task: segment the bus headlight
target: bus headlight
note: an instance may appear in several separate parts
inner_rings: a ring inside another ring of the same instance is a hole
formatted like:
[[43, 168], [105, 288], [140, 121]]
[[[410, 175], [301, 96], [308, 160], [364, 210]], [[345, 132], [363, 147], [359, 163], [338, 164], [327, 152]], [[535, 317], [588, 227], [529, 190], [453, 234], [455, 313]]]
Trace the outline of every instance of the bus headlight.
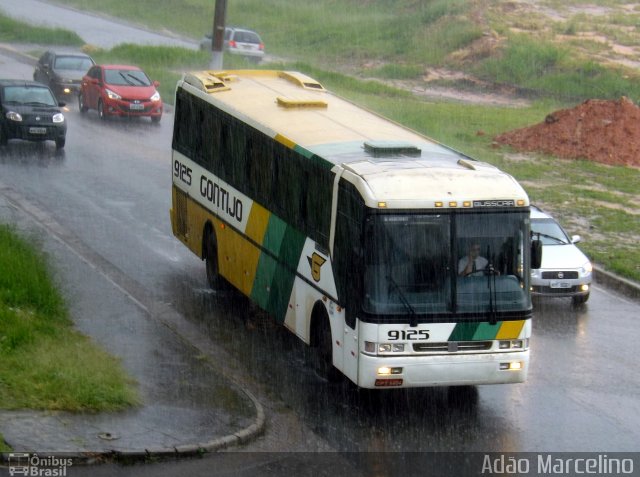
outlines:
[[405, 343], [378, 343], [366, 341], [364, 343], [364, 351], [367, 353], [404, 353], [405, 349]]
[[529, 338], [525, 339], [505, 340], [499, 341], [499, 346], [498, 346], [500, 350], [505, 350], [509, 349], [514, 350], [525, 350], [529, 348]]
[[519, 361], [514, 361], [516, 362], [512, 362], [500, 363], [500, 370], [514, 371], [518, 371], [522, 369], [523, 369], [523, 363]]
[[396, 343], [381, 343], [378, 347], [378, 352], [382, 353], [399, 352], [404, 352], [404, 344]]
[[402, 374], [404, 368], [400, 367], [392, 367], [384, 366], [379, 368], [378, 367], [377, 374], [380, 375], [393, 375]]

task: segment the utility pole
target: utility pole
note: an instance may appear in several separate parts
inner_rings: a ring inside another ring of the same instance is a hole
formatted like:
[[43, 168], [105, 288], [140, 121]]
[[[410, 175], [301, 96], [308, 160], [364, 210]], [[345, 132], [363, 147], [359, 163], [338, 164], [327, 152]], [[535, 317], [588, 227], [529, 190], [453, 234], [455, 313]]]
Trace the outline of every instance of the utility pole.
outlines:
[[222, 70], [223, 66], [223, 56], [224, 40], [225, 26], [226, 8], [227, 0], [216, 0], [214, 17], [213, 21], [212, 42], [212, 56], [210, 65], [210, 69], [215, 70]]

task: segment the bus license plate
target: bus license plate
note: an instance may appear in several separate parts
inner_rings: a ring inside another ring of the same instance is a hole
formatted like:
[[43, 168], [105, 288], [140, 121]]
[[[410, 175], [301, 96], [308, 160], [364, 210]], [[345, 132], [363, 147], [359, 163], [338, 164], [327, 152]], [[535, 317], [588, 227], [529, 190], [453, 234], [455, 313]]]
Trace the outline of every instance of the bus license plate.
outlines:
[[571, 287], [570, 283], [566, 282], [552, 281], [550, 284], [550, 288], [554, 288], [558, 289], [558, 288], [562, 289], [565, 288], [569, 288]]
[[29, 133], [34, 134], [46, 134], [47, 130], [45, 127], [30, 127], [29, 129]]
[[132, 103], [131, 105], [130, 103], [130, 109], [133, 110], [142, 110], [144, 109], [144, 105], [142, 104], [136, 104]]

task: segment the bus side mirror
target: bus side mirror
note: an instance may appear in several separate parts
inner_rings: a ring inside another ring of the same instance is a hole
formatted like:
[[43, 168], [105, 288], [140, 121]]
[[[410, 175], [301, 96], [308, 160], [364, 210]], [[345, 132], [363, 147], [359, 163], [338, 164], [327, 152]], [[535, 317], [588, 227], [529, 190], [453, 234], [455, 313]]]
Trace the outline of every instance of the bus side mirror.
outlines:
[[531, 269], [538, 269], [541, 267], [542, 257], [542, 242], [539, 240], [532, 240], [531, 245]]

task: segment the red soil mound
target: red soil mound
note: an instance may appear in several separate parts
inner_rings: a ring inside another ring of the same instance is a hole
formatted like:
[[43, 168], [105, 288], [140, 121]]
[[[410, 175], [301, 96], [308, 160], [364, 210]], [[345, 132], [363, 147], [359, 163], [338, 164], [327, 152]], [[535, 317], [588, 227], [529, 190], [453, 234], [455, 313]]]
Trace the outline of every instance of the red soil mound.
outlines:
[[607, 164], [640, 167], [640, 108], [624, 97], [617, 101], [597, 100], [588, 100], [574, 108], [561, 110], [548, 115], [544, 122], [528, 127], [507, 132], [494, 138], [495, 142], [511, 146], [519, 151], [542, 152], [558, 157], [572, 159], [587, 159]]

